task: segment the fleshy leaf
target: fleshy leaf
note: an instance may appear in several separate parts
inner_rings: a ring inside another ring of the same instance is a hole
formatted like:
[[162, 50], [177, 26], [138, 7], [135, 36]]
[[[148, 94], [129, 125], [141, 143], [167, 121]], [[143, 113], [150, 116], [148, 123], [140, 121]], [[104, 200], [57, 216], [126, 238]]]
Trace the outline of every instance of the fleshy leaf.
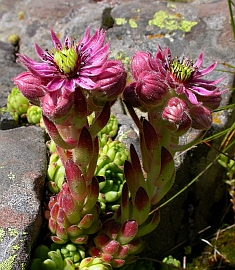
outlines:
[[68, 159], [65, 166], [65, 169], [67, 181], [70, 192], [74, 199], [78, 201], [78, 202], [82, 202], [85, 198], [87, 194], [86, 185], [86, 183], [81, 171], [78, 167], [72, 160]]

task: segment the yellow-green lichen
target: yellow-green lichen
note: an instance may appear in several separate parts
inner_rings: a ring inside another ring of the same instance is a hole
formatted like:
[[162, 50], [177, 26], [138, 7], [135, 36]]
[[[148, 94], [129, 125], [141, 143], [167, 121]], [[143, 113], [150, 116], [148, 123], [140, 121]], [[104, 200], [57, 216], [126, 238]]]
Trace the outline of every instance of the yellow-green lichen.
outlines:
[[2, 228], [0, 228], [0, 243], [2, 241], [5, 235], [5, 230]]
[[127, 20], [124, 18], [115, 18], [115, 21], [116, 25], [123, 25], [127, 23]]
[[16, 176], [11, 172], [9, 172], [8, 177], [10, 180], [14, 180]]
[[184, 32], [189, 32], [193, 26], [197, 25], [197, 22], [195, 21], [188, 21], [183, 18], [180, 13], [174, 14], [170, 14], [164, 11], [159, 11], [155, 13], [153, 19], [149, 20], [148, 23], [149, 25], [153, 25], [158, 27], [164, 29], [171, 31], [180, 30]]
[[13, 245], [11, 246], [13, 250], [19, 250], [20, 248], [20, 246], [18, 245]]
[[16, 254], [14, 255], [13, 255], [8, 258], [2, 262], [0, 264], [0, 270], [11, 270], [13, 268], [15, 259], [16, 258]]
[[130, 27], [133, 28], [137, 28], [138, 26], [135, 20], [134, 19], [130, 19], [129, 22]]
[[10, 236], [17, 236], [19, 233], [16, 229], [12, 228], [8, 228], [9, 237]]

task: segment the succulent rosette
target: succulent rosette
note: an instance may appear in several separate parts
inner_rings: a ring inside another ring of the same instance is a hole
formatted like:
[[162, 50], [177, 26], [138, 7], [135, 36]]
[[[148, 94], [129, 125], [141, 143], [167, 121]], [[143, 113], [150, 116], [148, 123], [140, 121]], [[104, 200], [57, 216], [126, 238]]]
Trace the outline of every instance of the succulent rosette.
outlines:
[[27, 111], [27, 121], [31, 124], [39, 124], [42, 116], [42, 109], [39, 107], [35, 105], [32, 105], [31, 107], [30, 105]]
[[101, 211], [116, 211], [120, 204], [120, 200], [122, 192], [122, 188], [125, 181], [123, 166], [125, 161], [129, 160], [130, 156], [129, 151], [124, 144], [119, 141], [115, 140], [116, 141], [109, 140], [104, 146], [103, 148], [100, 148], [95, 175], [99, 176], [103, 176], [103, 181], [100, 181], [99, 186], [100, 190], [99, 199], [98, 197], [101, 207]]
[[21, 116], [22, 114], [26, 114], [29, 106], [29, 102], [27, 98], [25, 98], [17, 87], [13, 87], [11, 93], [8, 95], [7, 108], [10, 113], [15, 121], [18, 121], [20, 115]]
[[50, 201], [48, 206], [50, 211], [49, 228], [52, 233], [51, 239], [58, 244], [64, 244], [70, 241], [75, 244], [82, 244], [87, 243], [88, 235], [93, 234], [100, 228], [101, 224], [99, 218], [99, 207], [96, 205], [99, 192], [99, 187], [97, 179], [94, 176], [89, 184], [86, 181], [81, 171], [78, 167], [72, 160], [68, 159], [65, 165], [66, 178], [67, 182], [64, 183], [60, 192], [56, 196], [50, 197]]
[[57, 152], [53, 152], [50, 157], [47, 171], [47, 175], [48, 183], [47, 183], [49, 191], [52, 193], [58, 193], [62, 188], [62, 186], [65, 180], [65, 169], [59, 156]]
[[51, 270], [55, 269], [62, 270], [66, 269], [69, 270], [73, 270], [78, 269], [79, 266], [81, 261], [85, 258], [85, 249], [83, 245], [77, 245], [70, 243], [69, 243], [65, 245], [60, 245], [53, 243], [50, 246], [50, 248], [44, 245], [41, 245], [36, 248], [33, 254], [31, 261], [30, 260], [29, 270], [42, 269], [47, 269]]

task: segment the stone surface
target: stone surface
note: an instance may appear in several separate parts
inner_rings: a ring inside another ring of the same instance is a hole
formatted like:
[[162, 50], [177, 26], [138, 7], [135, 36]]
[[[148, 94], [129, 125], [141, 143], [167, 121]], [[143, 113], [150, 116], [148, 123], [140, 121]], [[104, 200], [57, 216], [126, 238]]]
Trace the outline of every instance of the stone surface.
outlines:
[[28, 262], [31, 248], [36, 242], [42, 221], [41, 208], [41, 203], [47, 166], [46, 159], [46, 148], [44, 140], [44, 131], [40, 128], [32, 126], [30, 127], [22, 127], [9, 130], [0, 131], [0, 212], [0, 270], [8, 270], [12, 269], [16, 270], [23, 269]]
[[[230, 23], [229, 14], [226, 0], [195, 0], [190, 3], [163, 2], [150, 0], [94, 1], [83, 0], [79, 1], [72, 0], [67, 2], [60, 0], [55, 1], [1, 0], [0, 5], [0, 61], [1, 65], [0, 76], [0, 106], [6, 105], [6, 97], [12, 86], [11, 78], [23, 70], [15, 61], [15, 48], [7, 42], [9, 34], [15, 33], [20, 36], [20, 53], [25, 53], [34, 59], [38, 59], [34, 51], [33, 44], [36, 43], [45, 49], [50, 49], [52, 45], [48, 28], [53, 28], [62, 40], [67, 34], [71, 37], [78, 38], [84, 33], [86, 27], [90, 24], [91, 32], [104, 24], [104, 20], [111, 21], [106, 12], [108, 8], [112, 7], [111, 14], [114, 23], [113, 27], [107, 29], [107, 37], [110, 41], [112, 52], [109, 57], [118, 57], [126, 63], [129, 63], [132, 56], [137, 49], [155, 53], [159, 45], [162, 47], [169, 46], [173, 56], [180, 56], [185, 55], [196, 60], [200, 53], [204, 51], [204, 59], [203, 66], [207, 66], [218, 59], [218, 65], [216, 71], [208, 78], [213, 79], [225, 76], [221, 87], [232, 87], [234, 79], [233, 70], [228, 67], [235, 64], [234, 39]], [[156, 259], [160, 258], [170, 250], [177, 246], [181, 249], [185, 246], [193, 244], [198, 238], [198, 232], [208, 226], [216, 224], [223, 214], [223, 209], [226, 205], [225, 197], [226, 188], [221, 182], [223, 171], [220, 166], [214, 165], [200, 177], [198, 181], [173, 201], [161, 209], [161, 221], [156, 231], [147, 237], [148, 245], [145, 254]], [[202, 144], [181, 156], [177, 160], [178, 168], [175, 186], [161, 203], [165, 201], [178, 192], [200, 173], [215, 158], [216, 150]], [[234, 115], [232, 111], [217, 113], [214, 117], [214, 124], [209, 135], [220, 131], [234, 122]], [[136, 139], [135, 128], [128, 124], [129, 120], [126, 116], [121, 115], [124, 110], [121, 103], [117, 103], [113, 109], [115, 114], [119, 114], [119, 120], [125, 124], [124, 134], [130, 130], [129, 137]], [[230, 91], [224, 95], [222, 106], [234, 101], [234, 97]], [[180, 140], [185, 143], [192, 138], [192, 132]], [[213, 142], [214, 147], [219, 148], [221, 140]], [[178, 254], [177, 248], [169, 252]], [[6, 132], [19, 132], [19, 129]], [[20, 158], [14, 162], [22, 162]]]

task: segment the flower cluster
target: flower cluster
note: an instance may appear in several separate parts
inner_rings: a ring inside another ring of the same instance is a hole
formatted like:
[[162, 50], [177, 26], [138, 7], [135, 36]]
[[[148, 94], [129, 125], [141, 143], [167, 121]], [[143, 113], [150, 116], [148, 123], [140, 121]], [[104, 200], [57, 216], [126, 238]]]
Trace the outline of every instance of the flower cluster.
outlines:
[[47, 50], [43, 50], [35, 43], [35, 48], [37, 53], [42, 62], [37, 62], [23, 54], [18, 55], [18, 60], [29, 70], [20, 74], [14, 78], [14, 82], [26, 97], [34, 104], [41, 105], [44, 115], [54, 122], [63, 123], [65, 118], [67, 121], [66, 125], [71, 124], [67, 119], [73, 117], [74, 112], [74, 103], [78, 102], [75, 98], [75, 91], [81, 91], [87, 100], [87, 104], [83, 104], [84, 107], [88, 106], [90, 110], [98, 110], [107, 102], [114, 101], [124, 88], [126, 80], [126, 73], [120, 61], [108, 60], [109, 50], [109, 43], [104, 44], [105, 38], [105, 33], [101, 30], [97, 30], [93, 36], [89, 36], [91, 35], [88, 27], [84, 36], [78, 43], [66, 37], [63, 45], [51, 29], [51, 36], [54, 46], [53, 53]]
[[[89, 27], [80, 41], [76, 42], [67, 37], [62, 45], [55, 33], [51, 30], [51, 36], [54, 47], [54, 51], [43, 50], [36, 44], [35, 49], [42, 62], [37, 62], [25, 55], [18, 55], [18, 60], [29, 70], [20, 74], [13, 80], [26, 98], [33, 104], [41, 106], [44, 124], [55, 145], [50, 144], [50, 151], [57, 151], [50, 159], [51, 163], [48, 170], [49, 191], [58, 194], [51, 196], [48, 205], [48, 225], [51, 232], [51, 239], [60, 247], [46, 253], [45, 260], [39, 260], [40, 265], [46, 265], [47, 269], [54, 269], [58, 266], [74, 270], [76, 265], [80, 269], [107, 269], [118, 268], [136, 261], [145, 244], [140, 238], [156, 228], [160, 219], [158, 210], [150, 217], [151, 205], [156, 205], [166, 194], [174, 184], [175, 174], [174, 154], [178, 151], [178, 139], [191, 127], [201, 130], [208, 129], [212, 122], [211, 111], [219, 106], [222, 93], [216, 85], [223, 79], [207, 80], [202, 78], [214, 70], [216, 62], [205, 69], [201, 69], [204, 54], [200, 54], [195, 64], [187, 58], [180, 60], [172, 57], [169, 47], [162, 50], [159, 46], [156, 57], [147, 52], [136, 52], [131, 63], [131, 70], [134, 81], [126, 86], [127, 73], [119, 61], [108, 59], [109, 51], [109, 43], [105, 43], [105, 33], [99, 29], [91, 37]], [[110, 117], [110, 108], [122, 91], [124, 102], [139, 130], [139, 138], [142, 163], [133, 145], [130, 146], [130, 151], [126, 150], [125, 145], [111, 139], [117, 133], [118, 123], [112, 119], [106, 127]], [[138, 117], [133, 106], [148, 113], [148, 119]], [[31, 114], [31, 118], [36, 118], [34, 109]], [[108, 136], [98, 135], [107, 131]]]
[[221, 93], [216, 85], [221, 82], [223, 78], [216, 80], [206, 80], [203, 77], [213, 71], [216, 66], [216, 62], [204, 69], [201, 69], [204, 54], [200, 54], [195, 63], [186, 58], [180, 60], [171, 56], [171, 52], [169, 48], [162, 49], [159, 47], [155, 58], [152, 54], [145, 52], [137, 52], [133, 57], [131, 65], [131, 70], [134, 81], [127, 85], [123, 93], [123, 99], [131, 105], [149, 113], [157, 124], [163, 120], [169, 131], [178, 136], [183, 134], [191, 127], [201, 130], [208, 129], [212, 123], [211, 111], [219, 106], [221, 99]]

